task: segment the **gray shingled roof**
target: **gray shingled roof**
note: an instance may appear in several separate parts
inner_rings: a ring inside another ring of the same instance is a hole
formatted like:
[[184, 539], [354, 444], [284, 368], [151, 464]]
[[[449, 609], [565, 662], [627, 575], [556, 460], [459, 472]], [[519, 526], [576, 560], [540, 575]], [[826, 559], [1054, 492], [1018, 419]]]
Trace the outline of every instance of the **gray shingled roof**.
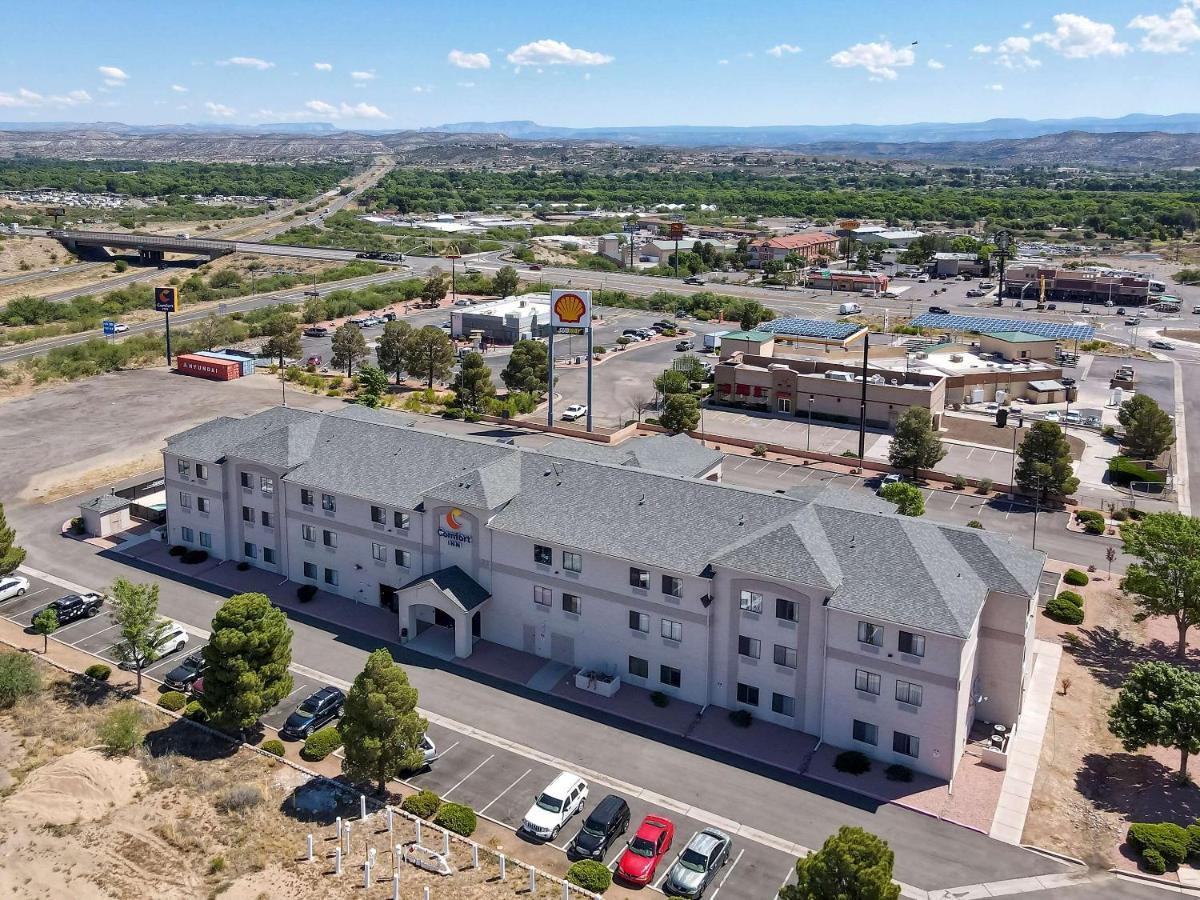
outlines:
[[88, 509], [98, 514], [102, 515], [126, 508], [131, 504], [131, 500], [110, 493], [99, 496], [80, 505], [82, 509]]
[[616, 446], [569, 438], [558, 438], [538, 448], [538, 453], [567, 459], [640, 468], [672, 475], [693, 477], [705, 474], [724, 459], [721, 452], [707, 447], [685, 434], [673, 435], [658, 435], [630, 439]]
[[820, 587], [831, 590], [842, 581], [841, 567], [812, 505], [798, 506], [793, 516], [782, 522], [773, 522], [748, 535], [713, 560], [715, 564], [772, 578]]
[[517, 453], [508, 453], [498, 459], [426, 491], [426, 497], [458, 505], [471, 506], [487, 510], [495, 510], [514, 498], [521, 489], [521, 456]]
[[491, 594], [458, 566], [450, 566], [416, 578], [401, 587], [402, 591], [419, 584], [429, 582], [440, 590], [457, 605], [469, 612], [490, 598]]
[[301, 463], [308, 458], [322, 424], [322, 417], [314, 415], [307, 419], [287, 423], [242, 442], [231, 448], [226, 455], [281, 469], [289, 469]]
[[288, 424], [321, 418], [320, 414], [286, 407], [275, 407], [257, 414], [241, 418], [221, 417], [167, 438], [167, 450], [195, 461], [215, 463], [221, 460], [237, 445], [248, 443], [260, 436]]

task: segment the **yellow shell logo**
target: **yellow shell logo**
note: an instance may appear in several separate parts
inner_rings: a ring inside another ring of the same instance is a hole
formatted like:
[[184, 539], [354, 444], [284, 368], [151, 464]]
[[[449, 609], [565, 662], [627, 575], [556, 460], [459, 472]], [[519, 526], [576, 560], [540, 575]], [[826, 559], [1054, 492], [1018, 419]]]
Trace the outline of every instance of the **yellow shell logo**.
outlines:
[[554, 304], [554, 312], [560, 322], [576, 324], [582, 320], [586, 312], [586, 305], [581, 297], [572, 293], [559, 296]]

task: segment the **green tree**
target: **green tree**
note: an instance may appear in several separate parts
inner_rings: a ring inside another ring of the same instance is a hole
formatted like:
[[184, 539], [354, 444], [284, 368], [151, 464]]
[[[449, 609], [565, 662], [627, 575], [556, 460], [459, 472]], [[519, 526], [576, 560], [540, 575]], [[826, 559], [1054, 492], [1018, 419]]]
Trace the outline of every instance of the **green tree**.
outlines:
[[15, 543], [16, 531], [7, 522], [3, 504], [0, 504], [0, 575], [6, 575], [14, 571], [24, 560], [26, 556], [26, 550]]
[[1121, 582], [1121, 589], [1131, 596], [1139, 608], [1134, 618], [1139, 621], [1155, 616], [1170, 616], [1175, 620], [1178, 636], [1176, 656], [1181, 659], [1186, 658], [1188, 629], [1200, 622], [1200, 519], [1174, 512], [1148, 514], [1141, 521], [1128, 523], [1122, 527], [1121, 532], [1125, 552], [1138, 558], [1138, 562], [1129, 565]]
[[44, 640], [43, 653], [48, 653], [48, 637], [58, 629], [59, 623], [57, 613], [53, 608], [47, 607], [34, 616], [31, 623], [34, 633], [43, 635]]
[[518, 391], [532, 394], [539, 397], [546, 393], [548, 380], [548, 351], [546, 345], [539, 341], [527, 339], [519, 341], [514, 345], [508, 362], [501, 373], [501, 380], [509, 391]]
[[860, 272], [865, 272], [869, 267], [869, 249], [864, 245], [860, 245], [857, 254], [855, 266]]
[[672, 434], [676, 434], [694, 430], [700, 421], [701, 413], [696, 396], [685, 393], [677, 393], [667, 396], [658, 422]]
[[386, 323], [377, 345], [376, 354], [380, 367], [385, 371], [393, 374], [396, 384], [399, 384], [401, 374], [404, 370], [403, 346], [404, 342], [413, 329], [406, 321], [397, 320]]
[[1122, 741], [1124, 749], [1131, 752], [1150, 746], [1162, 747], [1178, 750], [1180, 754], [1179, 778], [1186, 781], [1188, 757], [1200, 751], [1200, 674], [1184, 668], [1161, 662], [1139, 663], [1126, 677], [1117, 700], [1109, 710], [1108, 721], [1110, 732]]
[[827, 838], [821, 849], [796, 862], [795, 868], [797, 880], [795, 885], [785, 885], [779, 892], [779, 900], [898, 900], [901, 887], [892, 880], [894, 856], [886, 841], [858, 827], [842, 826], [837, 833]]
[[924, 514], [924, 496], [917, 486], [903, 482], [895, 482], [882, 488], [879, 495], [884, 499], [897, 505], [898, 514], [917, 518]]
[[211, 313], [202, 320], [191, 326], [189, 330], [198, 345], [207, 350], [211, 350], [220, 343], [233, 343], [235, 332], [229, 320]]
[[506, 297], [515, 295], [519, 285], [519, 277], [515, 268], [511, 266], [504, 266], [497, 271], [493, 279], [493, 293], [500, 297]]
[[113, 648], [115, 654], [121, 662], [134, 668], [137, 675], [137, 690], [141, 691], [144, 671], [161, 657], [160, 643], [170, 623], [158, 616], [159, 588], [157, 584], [140, 584], [131, 582], [123, 578], [118, 578], [113, 585], [111, 597], [111, 618], [120, 631]]
[[285, 357], [298, 357], [302, 352], [302, 347], [298, 322], [291, 313], [280, 313], [267, 321], [263, 327], [263, 333], [269, 337], [263, 347], [263, 354], [278, 359], [279, 368], [284, 369]]
[[899, 418], [889, 448], [889, 462], [895, 468], [909, 470], [914, 480], [918, 478], [920, 469], [932, 469], [945, 457], [947, 450], [933, 428], [931, 415], [927, 409], [913, 406], [906, 410]]
[[469, 352], [463, 358], [453, 384], [456, 405], [465, 410], [481, 412], [485, 409], [487, 402], [495, 393], [495, 387], [491, 378], [491, 371], [479, 352]]
[[1118, 413], [1118, 420], [1125, 430], [1121, 442], [1123, 453], [1132, 459], [1153, 461], [1175, 442], [1174, 424], [1170, 416], [1149, 396], [1139, 393], [1122, 403]]
[[742, 309], [740, 320], [740, 325], [743, 330], [750, 331], [757, 327], [762, 322], [770, 319], [772, 314], [759, 302], [751, 300], [744, 303]]
[[263, 714], [289, 695], [294, 684], [288, 669], [291, 663], [291, 634], [284, 612], [272, 605], [268, 597], [260, 593], [245, 593], [232, 596], [221, 605], [212, 622], [210, 641], [202, 650], [205, 665], [204, 706], [214, 724], [225, 729], [242, 731], [253, 726]]
[[421, 297], [426, 303], [437, 304], [445, 297], [448, 291], [448, 284], [446, 275], [439, 267], [435, 266], [430, 269], [421, 291]]
[[331, 364], [337, 368], [345, 368], [347, 377], [351, 375], [354, 366], [369, 356], [369, 350], [365, 337], [358, 327], [346, 323], [339, 327], [335, 332], [332, 339], [332, 351]]
[[364, 669], [355, 679], [348, 693], [339, 730], [343, 740], [345, 759], [342, 770], [352, 782], [375, 782], [378, 793], [383, 794], [390, 779], [420, 767], [423, 761], [423, 752], [419, 743], [429, 724], [415, 711], [419, 693], [410, 684], [403, 668], [394, 662], [388, 650], [379, 648], [370, 654]]
[[388, 384], [387, 374], [379, 367], [369, 364], [364, 364], [355, 377], [358, 393], [358, 402], [366, 407], [374, 409], [382, 405], [382, 399], [387, 390]]
[[305, 324], [314, 324], [328, 318], [328, 311], [325, 300], [320, 297], [309, 297], [305, 302], [302, 308], [301, 319]]
[[656, 391], [665, 397], [675, 394], [687, 393], [689, 389], [689, 382], [688, 375], [681, 371], [673, 369], [666, 369], [655, 378], [653, 383]]
[[409, 332], [401, 346], [401, 357], [403, 368], [411, 375], [425, 380], [428, 387], [432, 387], [434, 380], [447, 378], [452, 370], [455, 356], [454, 345], [443, 329], [430, 325]]
[[1019, 486], [1028, 493], [1040, 492], [1042, 501], [1048, 496], [1068, 496], [1077, 490], [1079, 482], [1072, 472], [1072, 463], [1070, 446], [1062, 430], [1055, 422], [1039, 421], [1032, 425], [1018, 449], [1018, 463], [1016, 467], [1016, 479]]

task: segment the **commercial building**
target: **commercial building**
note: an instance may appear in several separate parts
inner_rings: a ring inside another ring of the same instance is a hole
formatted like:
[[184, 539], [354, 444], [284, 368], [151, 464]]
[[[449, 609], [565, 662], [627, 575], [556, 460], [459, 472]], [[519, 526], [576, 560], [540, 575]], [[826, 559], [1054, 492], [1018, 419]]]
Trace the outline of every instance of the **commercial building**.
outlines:
[[1041, 295], [1043, 284], [1045, 289], [1045, 299], [1051, 301], [1074, 301], [1086, 303], [1111, 303], [1116, 306], [1140, 306], [1147, 303], [1151, 291], [1149, 278], [1141, 275], [1123, 274], [1104, 271], [1060, 269], [1035, 263], [1016, 263], [1007, 268], [1005, 278], [1005, 297], [1035, 300]]
[[1010, 361], [1033, 360], [1054, 361], [1057, 357], [1058, 342], [1053, 338], [1024, 331], [997, 331], [980, 334], [979, 347], [981, 354], [992, 354]]
[[695, 454], [645, 450], [645, 465], [581, 458], [478, 439], [422, 431], [403, 416], [353, 407], [327, 415], [282, 407], [244, 418], [221, 417], [169, 438], [164, 453], [170, 541], [248, 564], [352, 602], [390, 606], [398, 612], [395, 636], [426, 648], [450, 644], [458, 657], [468, 656], [477, 640], [486, 640], [571, 666], [610, 672], [626, 683], [701, 705], [746, 710], [758, 718], [942, 778], [952, 778], [973, 722], [1016, 723], [1032, 663], [1034, 615], [1043, 557], [996, 534], [896, 516], [857, 492], [791, 496], [733, 487], [694, 476]]
[[548, 333], [550, 318], [550, 298], [548, 293], [530, 293], [466, 307], [455, 308], [451, 316], [451, 332], [455, 338], [471, 338], [476, 331], [488, 344], [514, 344], [519, 340], [543, 336]]
[[855, 293], [866, 291], [873, 293], [880, 293], [888, 289], [889, 279], [887, 275], [881, 272], [869, 272], [826, 270], [810, 270], [805, 279], [805, 285], [815, 290], [845, 291]]
[[753, 268], [760, 267], [768, 262], [775, 261], [783, 262], [790, 254], [811, 261], [821, 254], [832, 257], [837, 255], [838, 239], [834, 235], [821, 231], [812, 230], [775, 237], [753, 240], [748, 246], [749, 261], [748, 265]]
[[914, 230], [888, 229], [878, 230], [873, 227], [859, 228], [854, 231], [855, 238], [866, 244], [884, 243], [899, 248], [906, 248], [918, 239], [924, 236], [924, 232]]
[[597, 240], [597, 253], [624, 266], [628, 263], [629, 254], [626, 235], [617, 233], [609, 233], [600, 236]]
[[987, 273], [987, 264], [980, 261], [976, 253], [948, 252], [938, 252], [933, 255], [932, 274], [939, 277], [953, 277], [965, 274], [977, 276]]

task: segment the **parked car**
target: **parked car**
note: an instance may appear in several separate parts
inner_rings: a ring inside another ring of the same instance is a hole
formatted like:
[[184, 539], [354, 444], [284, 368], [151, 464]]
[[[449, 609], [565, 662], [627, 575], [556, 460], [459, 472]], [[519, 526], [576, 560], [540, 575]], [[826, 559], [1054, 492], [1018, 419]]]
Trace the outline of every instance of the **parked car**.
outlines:
[[481, 270], [477, 268], [473, 267], [468, 267], [463, 271], [468, 275], [474, 275], [481, 274]]
[[563, 421], [576, 421], [586, 416], [588, 409], [587, 405], [577, 404], [572, 404], [566, 408], [562, 415]]
[[582, 826], [567, 849], [568, 856], [578, 858], [603, 859], [608, 850], [629, 827], [631, 815], [627, 802], [617, 795], [611, 794], [604, 797], [586, 818]]
[[628, 337], [633, 336], [639, 334], [640, 329], [632, 328], [628, 328], [622, 331], [622, 335]]
[[1126, 318], [1124, 322], [1125, 326], [1134, 327], [1138, 326], [1141, 320], [1136, 317], [1130, 317]]
[[676, 351], [689, 351], [694, 349], [694, 343], [690, 340], [679, 340], [675, 346]]
[[687, 285], [703, 285], [707, 282], [701, 276], [691, 276], [683, 280], [683, 283]]
[[653, 881], [659, 862], [669, 852], [674, 835], [674, 824], [664, 817], [650, 815], [645, 818], [627, 847], [620, 857], [614, 874], [626, 882], [638, 885], [644, 885]]
[[1082, 423], [1082, 417], [1080, 413], [1075, 411], [1069, 411], [1064, 414], [1063, 421], [1066, 424], [1078, 425]]
[[588, 793], [588, 784], [579, 776], [562, 771], [537, 797], [523, 818], [520, 830], [532, 837], [553, 840], [572, 815], [583, 810]]
[[1159, 339], [1149, 341], [1149, 346], [1151, 349], [1172, 350], [1176, 349], [1174, 343]]
[[1048, 422], [1057, 423], [1061, 421], [1061, 417], [1059, 413], [1055, 411], [1049, 411], [1044, 414], [1043, 419]]
[[367, 319], [366, 317], [350, 318], [347, 324], [357, 327], [366, 327]]
[[93, 592], [86, 592], [82, 594], [71, 594], [58, 599], [49, 604], [48, 608], [55, 611], [60, 626], [79, 619], [94, 617], [101, 609], [106, 599], [104, 595]]
[[304, 364], [307, 367], [320, 367], [323, 361], [322, 356], [318, 354], [314, 354], [307, 357]]
[[22, 596], [28, 591], [30, 584], [27, 578], [20, 576], [5, 576], [0, 579], [0, 601], [2, 601]]
[[169, 688], [186, 693], [203, 674], [204, 666], [203, 658], [199, 652], [186, 657], [174, 668], [164, 676], [164, 683]]
[[375, 327], [382, 324], [382, 321], [378, 316], [371, 315], [362, 320], [362, 327]]
[[463, 307], [473, 305], [471, 301], [465, 298], [460, 298], [454, 301], [453, 305], [457, 307]]
[[1082, 305], [1080, 310], [1081, 314], [1090, 314], [1091, 310], [1090, 306], [1086, 305]]
[[312, 326], [304, 329], [303, 334], [309, 337], [327, 337], [330, 330], [322, 326]]
[[157, 643], [153, 660], [140, 660], [136, 657], [124, 660], [119, 664], [122, 669], [137, 669], [140, 661], [144, 667], [172, 653], [182, 651], [189, 641], [189, 635], [180, 623], [173, 621], [168, 621]]
[[731, 857], [732, 841], [728, 834], [710, 826], [698, 832], [688, 843], [670, 870], [662, 886], [664, 893], [696, 900], [702, 895], [718, 871], [728, 863]]
[[303, 740], [316, 731], [333, 721], [341, 715], [345, 702], [345, 694], [341, 689], [330, 686], [321, 688], [303, 701], [288, 717], [279, 733], [280, 737], [289, 740]]
[[880, 493], [886, 487], [892, 484], [898, 483], [903, 480], [901, 475], [897, 473], [888, 473], [880, 478], [877, 493]]
[[[1117, 307], [1116, 311], [1116, 315], [1123, 316], [1127, 315], [1126, 307]], [[1200, 310], [1200, 306], [1196, 309]]]
[[938, 314], [947, 315], [951, 313], [947, 308], [937, 305], [928, 307], [928, 312], [932, 314]]
[[966, 291], [966, 298], [977, 298], [985, 296], [985, 291], [978, 288], [973, 288]]
[[422, 751], [424, 764], [428, 767], [436, 758], [437, 753], [435, 744], [426, 732], [420, 739], [419, 746]]
[[929, 279], [928, 275], [923, 274], [919, 275], [917, 279], [918, 283], [928, 283]]
[[380, 317], [385, 323], [390, 322], [397, 321], [397, 313], [390, 311], [385, 313]]

